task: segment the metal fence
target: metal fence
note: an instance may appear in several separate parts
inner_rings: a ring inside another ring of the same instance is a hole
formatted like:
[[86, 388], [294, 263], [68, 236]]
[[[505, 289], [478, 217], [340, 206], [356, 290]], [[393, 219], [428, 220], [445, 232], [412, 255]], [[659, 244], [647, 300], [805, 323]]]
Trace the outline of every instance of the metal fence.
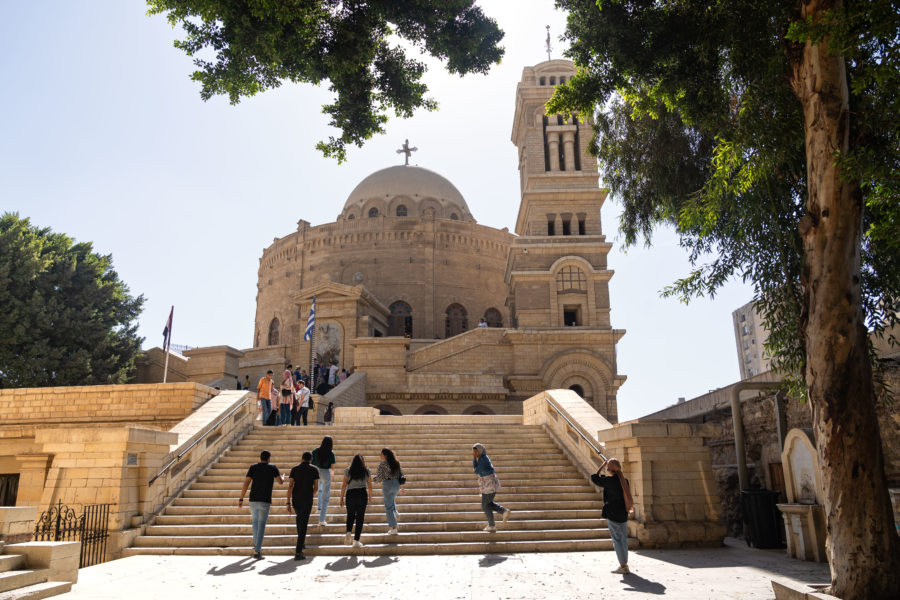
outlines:
[[59, 502], [41, 514], [35, 525], [34, 541], [81, 541], [81, 547], [79, 568], [105, 562], [107, 540], [109, 536], [108, 529], [109, 512], [111, 504], [99, 504], [85, 505], [80, 516], [71, 508]]

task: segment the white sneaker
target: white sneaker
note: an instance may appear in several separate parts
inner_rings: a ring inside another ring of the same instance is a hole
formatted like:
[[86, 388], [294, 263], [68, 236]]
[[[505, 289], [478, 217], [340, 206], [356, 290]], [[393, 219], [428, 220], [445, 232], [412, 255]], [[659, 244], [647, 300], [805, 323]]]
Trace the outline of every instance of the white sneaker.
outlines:
[[352, 545], [355, 548], [359, 548], [364, 546], [364, 545], [361, 541], [357, 540], [355, 540]]
[[621, 566], [617, 569], [612, 571], [613, 574], [627, 574], [631, 573], [627, 565], [625, 566]]
[[488, 526], [483, 529], [482, 531], [485, 532], [492, 533], [496, 532], [496, 528], [497, 527], [488, 525]]
[[345, 535], [344, 541], [345, 545], [352, 545], [353, 540], [353, 536], [352, 532], [347, 532]]
[[505, 510], [502, 516], [502, 522], [504, 523], [508, 522], [510, 516], [512, 511], [508, 509], [506, 510]]
[[398, 533], [398, 527], [388, 528], [387, 534], [392, 535], [394, 535]]

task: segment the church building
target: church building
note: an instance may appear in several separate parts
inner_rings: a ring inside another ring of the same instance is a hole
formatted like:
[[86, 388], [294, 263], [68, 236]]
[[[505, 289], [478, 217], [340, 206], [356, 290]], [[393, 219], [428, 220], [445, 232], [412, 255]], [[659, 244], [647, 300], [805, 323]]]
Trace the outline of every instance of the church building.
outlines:
[[310, 349], [303, 337], [311, 304], [316, 299], [316, 354], [327, 362], [367, 373], [367, 402], [391, 414], [463, 413], [520, 414], [522, 400], [546, 388], [572, 388], [611, 421], [617, 420], [616, 391], [626, 377], [617, 375], [615, 345], [625, 331], [611, 329], [607, 258], [611, 246], [602, 233], [600, 210], [607, 192], [600, 189], [596, 162], [587, 150], [591, 135], [590, 124], [543, 114], [556, 85], [575, 74], [573, 63], [555, 59], [524, 69], [516, 94], [512, 141], [518, 147], [521, 202], [514, 233], [478, 223], [457, 187], [435, 171], [418, 166], [392, 166], [368, 175], [348, 196], [335, 222], [316, 226], [299, 220], [297, 231], [275, 241], [260, 258], [254, 343], [241, 360], [241, 372], [276, 363], [308, 364]]

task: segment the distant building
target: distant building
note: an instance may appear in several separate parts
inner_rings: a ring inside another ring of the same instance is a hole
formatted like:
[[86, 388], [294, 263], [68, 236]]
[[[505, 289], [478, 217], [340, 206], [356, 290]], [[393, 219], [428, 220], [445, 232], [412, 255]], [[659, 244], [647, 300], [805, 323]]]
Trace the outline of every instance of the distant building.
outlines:
[[764, 353], [764, 346], [768, 338], [768, 331], [763, 324], [761, 316], [756, 309], [752, 301], [732, 312], [734, 326], [736, 346], [739, 360], [741, 379], [746, 379], [766, 371], [770, 370], [770, 361]]

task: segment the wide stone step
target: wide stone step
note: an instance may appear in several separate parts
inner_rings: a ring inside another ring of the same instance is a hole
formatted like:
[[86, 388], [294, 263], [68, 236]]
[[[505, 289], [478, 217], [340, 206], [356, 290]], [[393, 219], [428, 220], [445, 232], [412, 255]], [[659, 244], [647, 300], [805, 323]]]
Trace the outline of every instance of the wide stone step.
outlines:
[[50, 582], [48, 581], [34, 584], [2, 593], [0, 593], [0, 600], [39, 600], [63, 594], [71, 591], [72, 582]]
[[[503, 465], [499, 468], [495, 467], [495, 472], [502, 482], [504, 476], [531, 475], [536, 477], [551, 478], [558, 474], [573, 476], [578, 472], [570, 465], [548, 466], [535, 466], [523, 465], [519, 466], [514, 465]], [[450, 475], [463, 476], [474, 480], [475, 476], [470, 465], [466, 466], [453, 465], [445, 466], [438, 465], [428, 468], [421, 467], [417, 468], [409, 468], [403, 467], [404, 473], [408, 477]], [[207, 474], [211, 476], [244, 478], [249, 467], [239, 468], [225, 468], [213, 467], [207, 470]], [[343, 476], [343, 472], [336, 469], [335, 476], [339, 478]], [[289, 470], [280, 468], [281, 473], [289, 476]]]
[[[468, 489], [449, 489], [439, 495], [434, 495], [425, 490], [404, 490], [403, 494], [398, 497], [397, 504], [404, 505], [422, 503], [441, 503], [452, 504], [473, 501], [473, 488]], [[551, 501], [560, 502], [560, 496], [556, 493], [540, 493], [534, 488], [523, 490], [518, 493], [512, 493], [506, 488], [502, 488], [502, 496], [517, 501]], [[183, 498], [225, 500], [233, 503], [240, 493], [238, 489], [225, 491], [187, 490], [183, 493]], [[583, 500], [599, 502], [599, 496], [588, 488], [583, 488], [579, 491], [567, 493], [566, 500]], [[273, 490], [273, 505], [278, 506], [284, 505], [287, 498], [287, 489]], [[383, 504], [382, 497], [376, 489], [374, 498], [370, 498], [369, 506], [378, 506]], [[340, 502], [339, 490], [332, 490], [330, 497], [334, 501]]]
[[[434, 544], [370, 544], [358, 549], [345, 546], [332, 546], [309, 548], [303, 552], [310, 556], [330, 556], [431, 555], [466, 554], [509, 554], [529, 552], [558, 552], [601, 551], [614, 549], [610, 539], [595, 539], [589, 540], [507, 541], [494, 541]], [[215, 555], [248, 556], [253, 553], [249, 544], [243, 547], [134, 547], [125, 550], [124, 555], [129, 556], [142, 554], [161, 555]], [[271, 556], [293, 555], [295, 550], [295, 541], [289, 545], [266, 547], [265, 554]], [[483, 534], [488, 537], [497, 534]]]
[[8, 555], [0, 555], [0, 572], [5, 572], [19, 569], [25, 565], [25, 558], [23, 555], [12, 554]]
[[[250, 517], [246, 509], [216, 507], [169, 507], [165, 514], [157, 517], [155, 523], [162, 524], [194, 523], [201, 522], [216, 524], [244, 524], [250, 522]], [[401, 522], [438, 522], [483, 521], [485, 517], [480, 505], [472, 504], [453, 511], [414, 511], [407, 507], [401, 506]], [[602, 509], [578, 509], [558, 508], [552, 511], [528, 510], [513, 508], [516, 519], [537, 520], [560, 519], [602, 519]], [[277, 510], [270, 513], [268, 524], [294, 524], [295, 516]], [[328, 513], [328, 522], [334, 524], [345, 523], [345, 510], [336, 506], [331, 506]], [[366, 520], [375, 523], [383, 522], [385, 518], [383, 509], [367, 511]], [[311, 523], [318, 520], [317, 514], [312, 514]]]
[[[391, 535], [363, 531], [363, 543], [376, 544], [390, 544], [396, 546], [427, 544], [436, 545], [484, 542], [487, 535], [496, 541], [537, 541], [592, 540], [609, 538], [609, 532], [602, 530], [580, 529], [546, 530], [538, 531], [505, 529], [501, 524], [495, 533], [486, 533], [480, 530], [426, 533], [408, 532], [401, 530], [399, 534]], [[199, 547], [250, 547], [252, 543], [251, 534], [242, 535], [208, 536], [167, 536], [161, 540], [159, 536], [138, 536], [133, 544], [137, 547], [154, 546]], [[319, 534], [307, 535], [306, 545], [308, 549], [336, 546], [346, 548], [344, 531], [336, 531], [332, 534]], [[284, 535], [270, 535], [267, 529], [262, 548], [296, 545], [296, 533]]]
[[[551, 511], [564, 506], [568, 509], [583, 509], [600, 508], [601, 504], [596, 500], [580, 500], [568, 501], [562, 506], [559, 500], [535, 501], [522, 501], [515, 497], [498, 497], [497, 501], [513, 510], [540, 510]], [[247, 507], [239, 509], [233, 499], [203, 498], [199, 499], [181, 497], [172, 504], [172, 508], [200, 507], [219, 508], [223, 510], [231, 509], [248, 511]], [[474, 505], [480, 506], [480, 498], [468, 496], [466, 500], [455, 502], [410, 503], [402, 502], [397, 506], [413, 512], [431, 512], [450, 508]], [[369, 504], [372, 510], [379, 510], [384, 505], [378, 501]], [[277, 503], [275, 507], [277, 513], [278, 507]]]
[[[252, 535], [252, 528], [249, 522], [244, 521], [232, 524], [224, 524], [218, 522], [203, 524], [176, 524], [147, 526], [145, 536], [207, 536]], [[506, 530], [521, 530], [534, 531], [572, 529], [606, 530], [606, 519], [571, 519], [522, 520], [517, 513], [514, 518], [502, 526]], [[415, 522], [409, 520], [409, 515], [403, 514], [401, 518], [400, 527], [403, 533], [415, 533], [461, 531], [481, 531], [485, 524], [484, 519], [477, 521]], [[311, 518], [307, 538], [333, 533], [343, 534], [345, 521], [341, 519], [329, 519], [330, 523], [326, 526], [319, 525]], [[292, 535], [297, 532], [294, 524], [276, 523], [268, 522], [266, 530], [266, 535]], [[386, 521], [371, 522], [367, 513], [365, 529], [367, 533], [386, 534], [388, 527]]]
[[[426, 494], [433, 494], [435, 489], [439, 489], [443, 493], [457, 495], [466, 493], [471, 494], [477, 489], [477, 482], [471, 478], [466, 485], [454, 486], [449, 486], [445, 480], [430, 482], [417, 481], [414, 486], [411, 482], [403, 487], [403, 492], [399, 497], [401, 501], [412, 496]], [[583, 493], [589, 490], [599, 496], [592, 486], [583, 483], [579, 485], [555, 485], [549, 483], [543, 486], [532, 485], [518, 486], [503, 485], [501, 494], [547, 493], [558, 494], [561, 498], [574, 493]], [[241, 482], [230, 481], [226, 483], [194, 483], [185, 492], [185, 496], [213, 492], [218, 492], [231, 494], [237, 497], [241, 489]], [[286, 486], [276, 486], [274, 494], [286, 494]], [[332, 498], [339, 492], [340, 484], [332, 484]], [[380, 485], [374, 483], [375, 494], [379, 496]]]
[[[403, 468], [410, 466], [427, 467], [436, 463], [453, 464], [466, 464], [471, 468], [472, 458], [464, 453], [445, 453], [433, 450], [411, 453], [404, 457], [395, 451], [395, 453]], [[518, 464], [568, 464], [568, 459], [562, 452], [543, 451], [537, 457], [534, 452], [526, 451], [517, 452], [512, 451], [505, 453], [496, 453], [492, 455], [492, 462], [502, 463], [514, 462]], [[230, 454], [224, 455], [218, 463], [219, 466], [246, 467], [258, 461], [259, 452], [251, 451], [242, 455]], [[355, 450], [344, 453], [334, 452], [339, 459], [342, 455], [348, 464], [356, 453], [362, 453], [367, 464], [372, 463], [376, 466], [380, 460], [380, 448], [370, 452]], [[279, 455], [273, 454], [272, 462], [276, 464], [298, 464], [303, 454], [303, 449], [293, 449], [288, 453]], [[291, 457], [296, 457], [296, 463], [287, 459]], [[275, 460], [275, 456], [280, 456], [281, 460]]]
[[5, 592], [48, 581], [48, 571], [45, 569], [38, 570], [17, 570], [0, 572], [0, 592]]
[[[545, 486], [564, 485], [568, 486], [577, 485], [585, 486], [586, 482], [585, 478], [579, 475], [561, 475], [552, 479], [524, 477], [520, 474], [498, 474], [504, 489], [508, 486], [513, 487], [533, 486], [540, 487]], [[411, 482], [407, 484], [406, 488], [421, 487], [445, 487], [453, 485], [455, 487], [470, 487], [470, 489], [477, 489], [477, 481], [472, 473], [465, 474], [447, 474], [439, 478], [435, 478], [430, 481], [422, 481], [418, 478], [413, 479], [410, 475]], [[236, 481], [242, 484], [246, 471], [240, 477], [213, 475], [203, 475], [197, 478], [197, 482], [211, 484], [232, 484]], [[339, 478], [335, 477], [338, 482], [332, 481], [332, 488], [340, 486]]]

